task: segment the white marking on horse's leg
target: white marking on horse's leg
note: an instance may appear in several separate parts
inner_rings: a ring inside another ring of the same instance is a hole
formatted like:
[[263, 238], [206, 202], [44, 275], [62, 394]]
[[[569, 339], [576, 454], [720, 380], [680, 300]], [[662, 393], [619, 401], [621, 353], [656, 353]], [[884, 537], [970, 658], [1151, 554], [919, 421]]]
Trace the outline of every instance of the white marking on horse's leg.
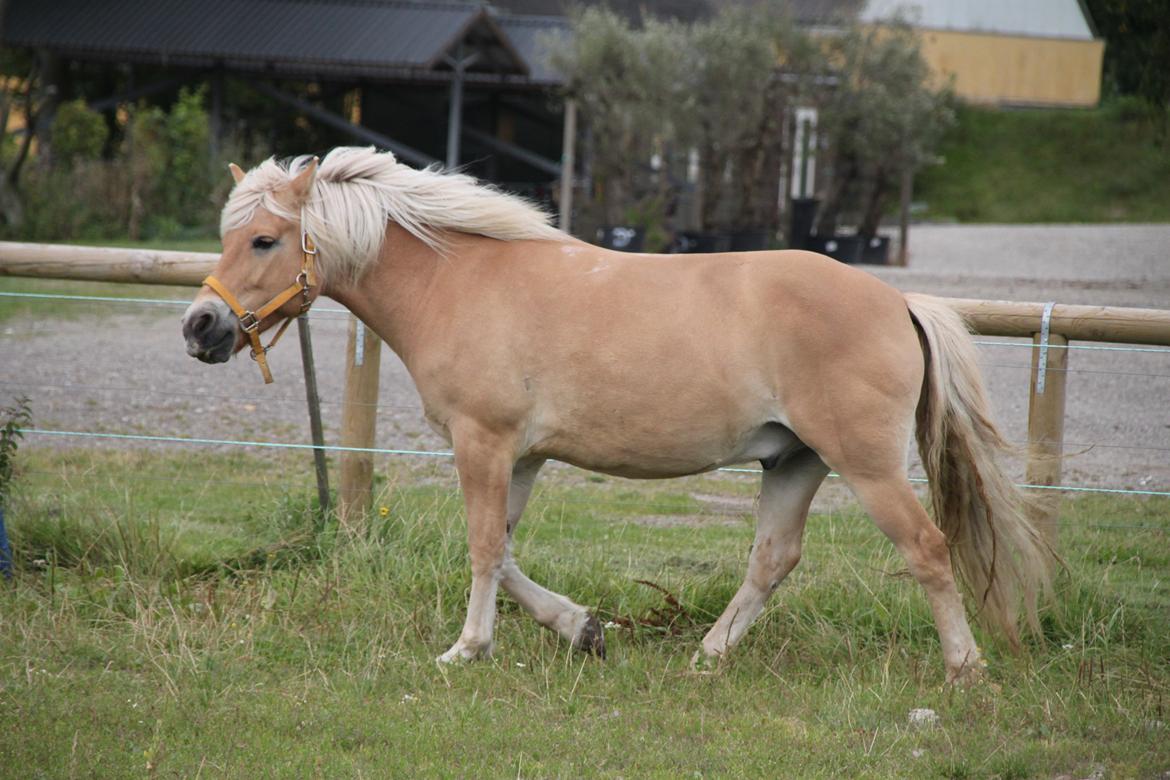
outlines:
[[511, 545], [511, 538], [523, 512], [543, 461], [518, 463], [513, 472], [508, 501], [508, 545], [501, 574], [501, 584], [507, 593], [541, 624], [555, 631], [581, 649], [604, 655], [604, 644], [599, 629], [596, 637], [587, 636], [591, 618], [587, 609], [575, 603], [566, 597], [543, 588], [523, 574], [513, 559]]
[[960, 595], [955, 584], [947, 542], [943, 533], [935, 526], [918, 500], [903, 473], [881, 480], [870, 478], [847, 480], [863, 506], [881, 530], [889, 537], [906, 561], [911, 573], [924, 589], [933, 612], [942, 647], [948, 682], [960, 682], [976, 678], [982, 671], [983, 663], [968, 623]]
[[472, 584], [465, 624], [458, 640], [445, 652], [435, 659], [441, 663], [449, 663], [490, 657], [493, 650], [493, 635], [496, 611], [496, 595], [500, 577], [500, 571], [477, 575], [473, 567]]
[[814, 451], [804, 450], [780, 463], [776, 468], [764, 472], [758, 511], [757, 529], [744, 582], [721, 616], [703, 639], [702, 649], [695, 659], [697, 665], [705, 654], [708, 659], [718, 658], [734, 646], [763, 609], [769, 597], [799, 561], [802, 537], [809, 506], [828, 469]]
[[486, 657], [491, 655], [496, 611], [496, 596], [506, 557], [508, 491], [513, 466], [511, 450], [507, 442], [486, 434], [476, 426], [470, 426], [453, 431], [456, 464], [467, 510], [469, 550], [471, 559], [472, 583], [465, 623], [459, 638], [451, 648], [436, 659], [442, 663]]

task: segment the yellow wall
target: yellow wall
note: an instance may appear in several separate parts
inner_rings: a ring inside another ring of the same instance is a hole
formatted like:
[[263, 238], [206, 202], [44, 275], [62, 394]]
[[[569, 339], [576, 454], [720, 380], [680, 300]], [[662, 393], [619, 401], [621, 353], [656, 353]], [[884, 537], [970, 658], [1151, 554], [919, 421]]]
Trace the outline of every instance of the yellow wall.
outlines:
[[1095, 106], [1099, 100], [1104, 42], [970, 33], [924, 29], [919, 31], [922, 38], [924, 56], [941, 79], [953, 73], [955, 89], [959, 96], [976, 103], [1017, 104], [1087, 107]]

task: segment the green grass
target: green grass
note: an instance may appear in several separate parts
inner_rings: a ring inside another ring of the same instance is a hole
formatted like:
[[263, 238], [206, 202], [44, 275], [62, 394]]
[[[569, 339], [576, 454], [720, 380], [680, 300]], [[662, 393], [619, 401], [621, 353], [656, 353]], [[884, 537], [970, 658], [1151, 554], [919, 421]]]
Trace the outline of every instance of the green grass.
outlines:
[[[17, 292], [42, 294], [188, 300], [192, 297], [192, 288], [169, 286], [123, 284], [11, 277], [0, 275], [0, 292]], [[69, 319], [97, 314], [124, 313], [130, 310], [107, 303], [60, 300], [48, 302], [44, 300], [12, 298], [0, 296], [0, 323], [20, 317], [40, 319], [50, 316], [54, 319]], [[88, 245], [200, 252], [219, 252], [221, 247], [217, 239], [183, 241], [104, 241], [82, 242]]]
[[[19, 488], [8, 509], [19, 575], [0, 597], [0, 767], [19, 767], [19, 777], [257, 776], [286, 777], [1022, 777], [1087, 776], [1100, 764], [1110, 777], [1156, 777], [1170, 769], [1167, 687], [1170, 683], [1169, 502], [1109, 497], [1067, 502], [1060, 537], [1070, 571], [1060, 579], [1059, 607], [1045, 618], [1046, 634], [1017, 658], [985, 636], [992, 684], [961, 692], [943, 686], [940, 652], [924, 597], [871, 523], [851, 510], [811, 518], [803, 561], [722, 670], [708, 677], [689, 674], [686, 666], [704, 631], [739, 585], [752, 533], [751, 521], [735, 513], [712, 516], [709, 495], [750, 496], [750, 480], [731, 476], [665, 483], [584, 480], [567, 469], [545, 475], [517, 536], [517, 559], [533, 578], [633, 628], [610, 629], [605, 663], [575, 654], [502, 597], [493, 661], [442, 669], [432, 662], [458, 635], [469, 581], [461, 508], [449, 462], [380, 464], [378, 507], [367, 533], [352, 537], [314, 519], [306, 458], [173, 450], [127, 452], [22, 450]], [[941, 718], [938, 728], [911, 729], [906, 714], [914, 707], [932, 707]], [[651, 580], [679, 597], [680, 612], [637, 579]], [[680, 524], [648, 523], [646, 518], [678, 518]]]
[[966, 108], [959, 111], [957, 125], [947, 136], [940, 152], [944, 164], [924, 170], [916, 180], [914, 200], [927, 203], [927, 219], [956, 219], [962, 222], [1042, 223], [1047, 222], [1170, 222], [1170, 138], [1158, 146], [1151, 124], [1120, 105], [1094, 110], [1001, 110]]

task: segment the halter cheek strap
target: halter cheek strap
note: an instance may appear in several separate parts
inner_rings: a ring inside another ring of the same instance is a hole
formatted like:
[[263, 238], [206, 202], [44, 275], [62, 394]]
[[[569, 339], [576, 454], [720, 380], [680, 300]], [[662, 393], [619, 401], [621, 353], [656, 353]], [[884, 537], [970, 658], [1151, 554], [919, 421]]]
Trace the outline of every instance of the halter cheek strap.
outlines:
[[262, 345], [259, 328], [262, 322], [285, 305], [299, 293], [302, 297], [299, 315], [305, 314], [311, 306], [310, 289], [317, 285], [315, 270], [317, 250], [310, 236], [302, 229], [301, 237], [302, 259], [301, 270], [292, 284], [255, 311], [247, 310], [225, 285], [210, 274], [203, 282], [221, 297], [238, 317], [241, 328], [251, 342], [251, 358], [257, 362], [266, 384], [274, 382], [266, 357], [267, 352], [275, 346], [294, 318], [286, 317], [267, 346]]

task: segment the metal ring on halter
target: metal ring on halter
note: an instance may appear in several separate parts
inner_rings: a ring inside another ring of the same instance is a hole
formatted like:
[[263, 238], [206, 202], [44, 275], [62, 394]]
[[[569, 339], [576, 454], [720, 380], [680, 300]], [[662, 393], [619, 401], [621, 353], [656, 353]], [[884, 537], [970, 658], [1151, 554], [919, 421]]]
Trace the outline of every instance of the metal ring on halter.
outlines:
[[[301, 248], [304, 253], [310, 255], [315, 255], [318, 253], [314, 242], [309, 237], [307, 230], [302, 228], [301, 235]], [[308, 245], [312, 243], [312, 248]], [[302, 215], [302, 224], [303, 222], [303, 213]]]
[[[246, 311], [239, 319], [241, 329], [245, 333], [250, 333], [258, 328], [260, 322], [255, 313], [251, 311]], [[246, 318], [250, 318], [250, 322], [245, 323]]]

